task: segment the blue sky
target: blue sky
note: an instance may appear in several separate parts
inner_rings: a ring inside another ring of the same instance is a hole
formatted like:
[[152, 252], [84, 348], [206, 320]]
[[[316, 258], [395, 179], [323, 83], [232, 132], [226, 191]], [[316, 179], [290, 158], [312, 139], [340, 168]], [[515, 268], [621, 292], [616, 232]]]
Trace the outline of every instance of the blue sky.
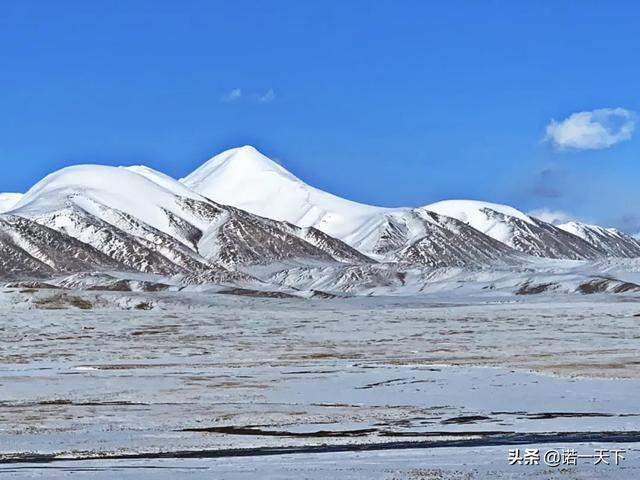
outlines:
[[311, 184], [357, 201], [390, 206], [425, 204], [446, 198], [472, 198], [510, 204], [525, 211], [550, 208], [580, 219], [640, 231], [638, 133], [634, 135], [635, 113], [640, 111], [640, 34], [640, 6], [636, 2], [564, 1], [553, 2], [303, 1], [55, 1], [5, 0], [0, 3], [0, 156], [3, 168], [0, 191], [23, 191], [52, 170], [76, 163], [145, 164], [179, 178], [221, 150], [251, 143]]

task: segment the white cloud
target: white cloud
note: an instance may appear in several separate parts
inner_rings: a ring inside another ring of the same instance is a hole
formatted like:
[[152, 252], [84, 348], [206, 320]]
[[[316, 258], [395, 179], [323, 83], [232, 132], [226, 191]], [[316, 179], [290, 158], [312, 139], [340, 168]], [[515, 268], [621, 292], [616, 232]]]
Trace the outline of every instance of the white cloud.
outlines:
[[239, 88], [235, 88], [230, 91], [222, 96], [221, 100], [225, 102], [232, 102], [238, 100], [242, 97], [242, 90]]
[[577, 219], [569, 214], [563, 211], [559, 210], [553, 210], [545, 208], [539, 208], [526, 213], [529, 215], [545, 222], [557, 225], [565, 223], [572, 221], [577, 221]]
[[233, 102], [240, 101], [252, 103], [269, 103], [274, 101], [276, 97], [275, 91], [272, 88], [263, 93], [250, 92], [246, 92], [239, 88], [235, 88], [221, 96], [221, 101], [226, 102]]
[[263, 103], [267, 103], [271, 102], [275, 100], [275, 93], [273, 89], [269, 89], [269, 90], [259, 97], [259, 101]]
[[632, 112], [622, 108], [606, 108], [574, 113], [560, 122], [553, 120], [546, 128], [546, 135], [544, 140], [549, 142], [559, 149], [601, 149], [608, 148], [623, 141], [631, 139], [635, 127], [636, 115]]

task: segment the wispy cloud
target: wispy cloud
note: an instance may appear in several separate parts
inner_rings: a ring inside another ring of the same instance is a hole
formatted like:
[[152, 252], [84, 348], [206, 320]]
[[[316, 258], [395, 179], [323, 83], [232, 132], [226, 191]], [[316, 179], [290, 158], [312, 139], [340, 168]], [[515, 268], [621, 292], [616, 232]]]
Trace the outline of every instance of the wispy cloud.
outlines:
[[577, 221], [577, 219], [568, 213], [561, 210], [555, 210], [544, 208], [540, 208], [527, 212], [528, 216], [534, 217], [545, 222], [557, 225], [565, 223], [572, 221]]
[[275, 93], [273, 89], [270, 89], [262, 95], [260, 96], [259, 101], [263, 103], [267, 103], [271, 102], [275, 100]]
[[618, 143], [631, 139], [634, 131], [636, 119], [636, 114], [623, 108], [605, 108], [588, 111], [574, 113], [562, 121], [552, 120], [546, 128], [546, 135], [544, 140], [551, 143], [555, 147], [559, 149], [575, 149], [580, 150], [608, 148]]
[[222, 94], [221, 100], [225, 102], [233, 102], [238, 100], [242, 98], [242, 90], [239, 88], [235, 88], [228, 92], [223, 95]]
[[230, 102], [234, 102], [243, 101], [251, 103], [268, 103], [272, 102], [276, 99], [276, 95], [274, 89], [270, 88], [266, 92], [262, 93], [249, 92], [249, 93], [244, 92], [241, 88], [235, 88], [221, 96], [221, 101], [229, 103]]

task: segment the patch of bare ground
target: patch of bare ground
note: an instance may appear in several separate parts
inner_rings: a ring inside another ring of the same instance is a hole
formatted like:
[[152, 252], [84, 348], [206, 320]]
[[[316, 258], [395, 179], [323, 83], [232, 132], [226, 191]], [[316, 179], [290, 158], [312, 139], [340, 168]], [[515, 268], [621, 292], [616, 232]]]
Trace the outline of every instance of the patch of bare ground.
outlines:
[[88, 300], [79, 296], [73, 295], [65, 292], [45, 297], [36, 298], [33, 300], [33, 304], [36, 308], [43, 309], [65, 309], [73, 307], [83, 310], [89, 310], [93, 308], [94, 304]]
[[454, 471], [438, 469], [411, 469], [401, 472], [397, 472], [388, 477], [388, 480], [474, 480], [478, 478], [474, 472]]
[[220, 294], [244, 296], [262, 298], [286, 298], [288, 299], [301, 298], [294, 295], [283, 292], [271, 291], [265, 291], [248, 289], [240, 288], [228, 288], [230, 289], [225, 289], [218, 292]]
[[515, 293], [518, 295], [532, 295], [539, 294], [557, 289], [560, 286], [556, 283], [547, 283], [537, 284], [533, 285], [526, 281]]

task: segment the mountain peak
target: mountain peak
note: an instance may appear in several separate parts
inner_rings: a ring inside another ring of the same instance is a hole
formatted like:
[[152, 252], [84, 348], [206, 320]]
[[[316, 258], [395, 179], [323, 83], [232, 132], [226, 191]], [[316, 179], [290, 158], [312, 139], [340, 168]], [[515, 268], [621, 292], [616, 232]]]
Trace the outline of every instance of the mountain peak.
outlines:
[[205, 222], [198, 219], [195, 215], [187, 216], [179, 201], [180, 197], [186, 197], [198, 200], [202, 198], [175, 180], [145, 167], [134, 167], [130, 168], [95, 165], [75, 165], [51, 173], [30, 189], [12, 209], [12, 213], [29, 218], [36, 218], [64, 208], [70, 203], [101, 219], [109, 221], [104, 212], [121, 212], [139, 220], [160, 231], [170, 235], [174, 233], [173, 224], [177, 218], [203, 227]]
[[246, 145], [227, 150], [213, 157], [189, 175], [181, 180], [186, 186], [200, 192], [210, 190], [207, 184], [215, 177], [230, 176], [243, 184], [243, 180], [250, 181], [252, 176], [260, 172], [271, 172], [293, 180], [298, 180], [292, 174], [251, 145]]
[[292, 223], [301, 227], [315, 227], [332, 236], [343, 239], [347, 232], [368, 220], [371, 215], [387, 210], [350, 201], [312, 187], [251, 146], [244, 146], [223, 152], [208, 161], [189, 175], [181, 180], [183, 184], [200, 194], [222, 204], [231, 205], [261, 216]]
[[444, 200], [422, 207], [423, 209], [435, 212], [439, 214], [455, 218], [466, 223], [473, 223], [474, 218], [485, 209], [489, 209], [504, 215], [517, 218], [529, 224], [533, 223], [532, 219], [527, 215], [520, 211], [507, 205], [493, 203], [475, 200]]
[[226, 150], [212, 158], [212, 159], [205, 163], [205, 165], [215, 159], [221, 162], [253, 162], [257, 164], [264, 164], [268, 165], [274, 162], [267, 157], [254, 147], [250, 145], [245, 145], [243, 146], [237, 147]]
[[230, 149], [227, 151], [244, 152], [248, 154], [261, 154], [258, 149], [251, 145], [246, 144], [242, 146]]

